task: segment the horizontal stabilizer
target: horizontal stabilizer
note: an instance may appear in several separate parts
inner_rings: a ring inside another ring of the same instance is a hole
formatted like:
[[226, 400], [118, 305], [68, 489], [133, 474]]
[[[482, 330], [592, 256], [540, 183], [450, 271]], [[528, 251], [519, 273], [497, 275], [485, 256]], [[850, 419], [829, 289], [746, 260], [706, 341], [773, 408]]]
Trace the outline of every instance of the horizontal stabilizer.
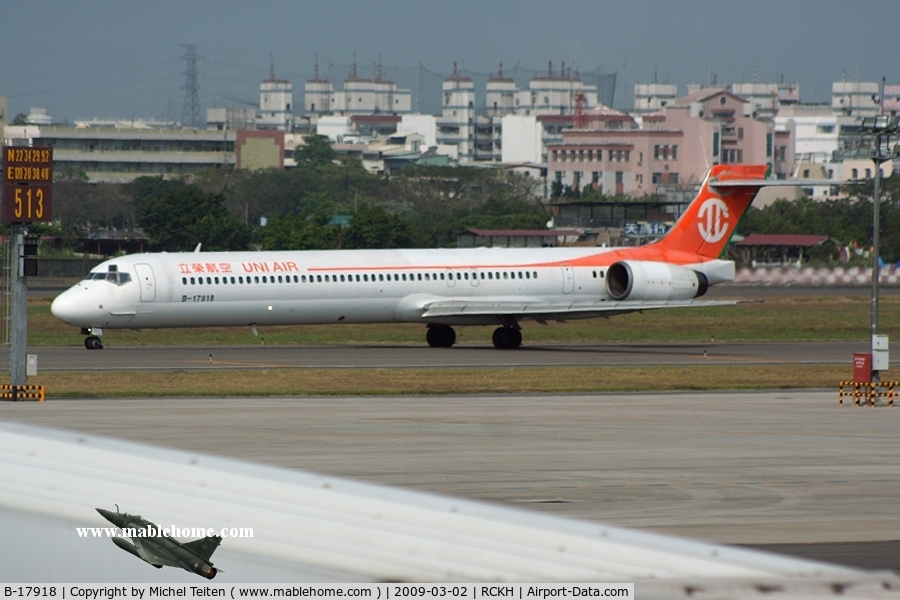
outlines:
[[786, 179], [780, 180], [756, 180], [746, 179], [742, 180], [738, 179], [718, 181], [714, 179], [709, 181], [708, 185], [713, 188], [723, 188], [728, 187], [732, 188], [747, 187], [803, 187], [831, 185], [841, 185], [842, 182], [831, 180], [817, 180], [813, 179], [795, 180], [790, 180]]

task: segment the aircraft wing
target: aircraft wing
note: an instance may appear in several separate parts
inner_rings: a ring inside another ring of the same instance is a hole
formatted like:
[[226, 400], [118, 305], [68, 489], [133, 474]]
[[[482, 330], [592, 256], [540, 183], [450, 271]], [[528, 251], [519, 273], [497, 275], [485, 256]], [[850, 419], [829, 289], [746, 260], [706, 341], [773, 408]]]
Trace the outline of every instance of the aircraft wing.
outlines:
[[174, 557], [160, 548], [160, 545], [151, 540], [154, 538], [146, 538], [134, 537], [132, 540], [137, 551], [141, 558], [153, 565], [164, 566], [181, 567], [180, 562]]
[[605, 301], [583, 302], [548, 302], [511, 299], [485, 300], [471, 299], [473, 300], [437, 300], [424, 304], [422, 317], [428, 319], [445, 317], [492, 316], [511, 316], [532, 318], [538, 321], [549, 320], [563, 320], [567, 318], [602, 316], [610, 316], [656, 309], [721, 306], [738, 304], [739, 300], [726, 300], [704, 301], [693, 300], [651, 301]]
[[0, 544], [0, 573], [33, 582], [170, 581], [180, 573], [150, 569], [120, 552], [99, 536], [77, 536], [75, 526], [103, 526], [93, 507], [114, 500], [173, 526], [252, 527], [253, 537], [228, 536], [219, 551], [236, 581], [316, 581], [331, 582], [380, 581], [635, 582], [642, 598], [701, 597], [756, 597], [801, 598], [824, 597], [890, 597], [900, 586], [900, 577], [888, 572], [872, 572], [554, 516], [461, 499], [132, 443], [11, 423], [0, 423], [0, 530], [14, 543]]

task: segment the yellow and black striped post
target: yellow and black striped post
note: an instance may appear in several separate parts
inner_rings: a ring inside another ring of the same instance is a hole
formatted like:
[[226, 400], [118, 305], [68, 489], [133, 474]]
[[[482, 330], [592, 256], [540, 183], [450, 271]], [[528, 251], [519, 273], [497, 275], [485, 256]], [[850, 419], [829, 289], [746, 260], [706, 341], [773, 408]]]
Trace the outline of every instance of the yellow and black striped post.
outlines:
[[46, 397], [44, 385], [18, 385], [0, 384], [0, 400], [17, 401], [33, 401], [44, 402]]

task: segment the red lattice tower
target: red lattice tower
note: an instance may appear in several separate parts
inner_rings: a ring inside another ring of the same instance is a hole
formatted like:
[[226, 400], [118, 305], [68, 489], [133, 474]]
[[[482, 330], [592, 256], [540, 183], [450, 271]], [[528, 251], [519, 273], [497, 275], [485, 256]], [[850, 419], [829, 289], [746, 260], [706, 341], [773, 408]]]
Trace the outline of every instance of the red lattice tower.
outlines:
[[576, 129], [586, 129], [586, 117], [584, 109], [585, 107], [585, 94], [581, 91], [577, 91], [574, 97], [574, 120], [573, 127]]

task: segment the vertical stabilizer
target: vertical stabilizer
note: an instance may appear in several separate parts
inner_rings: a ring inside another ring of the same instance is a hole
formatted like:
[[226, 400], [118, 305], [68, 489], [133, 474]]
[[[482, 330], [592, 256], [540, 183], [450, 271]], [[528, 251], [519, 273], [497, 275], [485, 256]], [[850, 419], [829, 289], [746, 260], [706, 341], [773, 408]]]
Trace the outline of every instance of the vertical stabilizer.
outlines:
[[[662, 239], [651, 245], [660, 250], [667, 251], [671, 250], [693, 254], [712, 259], [719, 258], [730, 239], [738, 223], [754, 199], [765, 178], [768, 169], [767, 165], [728, 165], [714, 165], [708, 173], [697, 196], [670, 232]], [[760, 181], [756, 186], [753, 181]]]

